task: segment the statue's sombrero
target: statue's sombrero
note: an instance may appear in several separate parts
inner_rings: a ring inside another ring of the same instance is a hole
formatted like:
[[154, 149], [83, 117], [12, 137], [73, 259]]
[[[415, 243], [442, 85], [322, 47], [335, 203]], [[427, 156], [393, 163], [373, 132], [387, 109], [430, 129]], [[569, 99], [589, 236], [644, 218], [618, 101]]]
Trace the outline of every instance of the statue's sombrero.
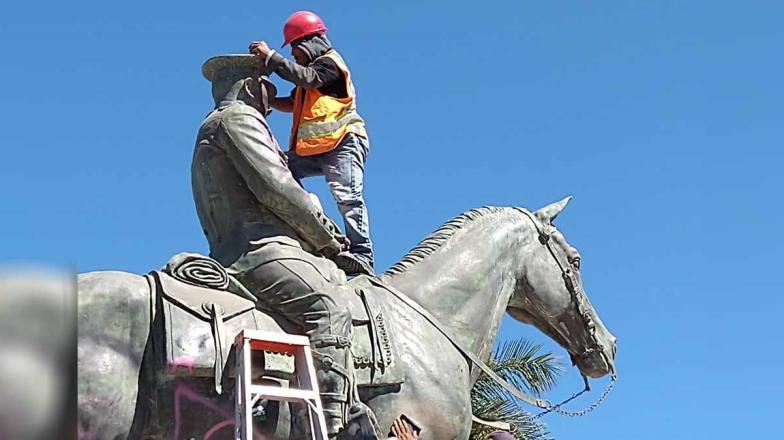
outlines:
[[251, 72], [256, 71], [260, 74], [264, 73], [263, 61], [260, 57], [248, 54], [230, 54], [228, 55], [221, 55], [209, 58], [202, 66], [202, 73], [205, 78], [210, 81], [214, 80], [216, 73], [223, 70], [238, 71], [246, 71]]
[[248, 54], [231, 54], [215, 56], [210, 58], [202, 65], [202, 75], [212, 83], [219, 72], [227, 72], [247, 74], [254, 76], [261, 76], [263, 81], [268, 86], [268, 92], [271, 96], [275, 96], [277, 91], [276, 86], [269, 79], [266, 74], [266, 69], [261, 58], [257, 56]]

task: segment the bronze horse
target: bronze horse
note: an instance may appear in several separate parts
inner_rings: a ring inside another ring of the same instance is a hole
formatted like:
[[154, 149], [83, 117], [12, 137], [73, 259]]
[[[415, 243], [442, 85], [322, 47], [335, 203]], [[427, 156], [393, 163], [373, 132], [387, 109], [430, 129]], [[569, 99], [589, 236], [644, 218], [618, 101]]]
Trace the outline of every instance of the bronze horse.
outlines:
[[[584, 376], [599, 378], [614, 370], [615, 338], [606, 328], [583, 293], [579, 273], [580, 256], [551, 223], [568, 202], [568, 198], [533, 212], [511, 207], [488, 207], [467, 211], [440, 227], [379, 278], [397, 289], [435, 316], [457, 338], [459, 343], [481, 359], [488, 358], [505, 311], [518, 321], [533, 325], [564, 348]], [[174, 388], [163, 390], [158, 380], [161, 370], [152, 360], [151, 340], [158, 336], [150, 320], [154, 313], [150, 287], [144, 277], [124, 272], [96, 272], [79, 275], [78, 289], [79, 325], [79, 417], [81, 438], [230, 439], [233, 434], [233, 410], [231, 396], [216, 394], [205, 380], [178, 379]], [[376, 414], [380, 426], [387, 428], [400, 413], [412, 416], [423, 425], [422, 440], [467, 439], [471, 425], [470, 390], [480, 371], [472, 366], [447, 338], [415, 311], [393, 295], [388, 295], [389, 325], [395, 327], [397, 351], [405, 368], [405, 383], [395, 388], [378, 388], [360, 395]], [[289, 438], [289, 411], [281, 411], [256, 426], [264, 438]]]

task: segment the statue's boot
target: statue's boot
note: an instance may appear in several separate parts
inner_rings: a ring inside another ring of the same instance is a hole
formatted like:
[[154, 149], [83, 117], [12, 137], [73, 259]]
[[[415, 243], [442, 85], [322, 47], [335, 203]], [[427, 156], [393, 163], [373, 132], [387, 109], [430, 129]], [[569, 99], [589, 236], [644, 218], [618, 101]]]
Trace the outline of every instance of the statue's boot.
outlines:
[[348, 419], [345, 428], [339, 435], [339, 440], [377, 440], [382, 438], [382, 432], [375, 416], [371, 409], [363, 403], [357, 401], [350, 406], [349, 410]]
[[332, 437], [336, 436], [345, 425], [348, 414], [348, 403], [350, 394], [352, 375], [349, 367], [351, 359], [350, 342], [347, 337], [332, 335], [320, 335], [311, 337], [311, 344], [313, 348], [313, 354], [316, 365], [317, 375], [328, 435]]

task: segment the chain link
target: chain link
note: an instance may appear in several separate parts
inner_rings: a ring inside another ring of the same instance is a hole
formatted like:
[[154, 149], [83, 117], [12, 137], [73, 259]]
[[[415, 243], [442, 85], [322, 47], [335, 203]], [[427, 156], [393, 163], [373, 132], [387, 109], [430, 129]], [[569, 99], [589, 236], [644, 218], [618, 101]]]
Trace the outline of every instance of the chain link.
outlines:
[[610, 393], [617, 379], [617, 375], [613, 374], [610, 381], [605, 389], [596, 401], [584, 409], [577, 411], [570, 411], [561, 409], [562, 406], [578, 397], [589, 390], [586, 389], [574, 394], [566, 400], [555, 405], [551, 405], [542, 412], [534, 416], [534, 418], [540, 418], [551, 412], [553, 412], [563, 416], [572, 417], [581, 417], [593, 411], [603, 403]]

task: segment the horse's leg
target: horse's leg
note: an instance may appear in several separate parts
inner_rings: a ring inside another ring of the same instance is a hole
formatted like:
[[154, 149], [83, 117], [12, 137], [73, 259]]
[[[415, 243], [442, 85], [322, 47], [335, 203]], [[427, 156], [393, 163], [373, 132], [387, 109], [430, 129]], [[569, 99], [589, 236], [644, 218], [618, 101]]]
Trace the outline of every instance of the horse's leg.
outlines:
[[79, 439], [104, 439], [127, 438], [131, 430], [137, 401], [138, 384], [143, 355], [150, 331], [150, 289], [144, 277], [121, 272], [99, 272], [80, 275], [78, 281], [78, 375]]

